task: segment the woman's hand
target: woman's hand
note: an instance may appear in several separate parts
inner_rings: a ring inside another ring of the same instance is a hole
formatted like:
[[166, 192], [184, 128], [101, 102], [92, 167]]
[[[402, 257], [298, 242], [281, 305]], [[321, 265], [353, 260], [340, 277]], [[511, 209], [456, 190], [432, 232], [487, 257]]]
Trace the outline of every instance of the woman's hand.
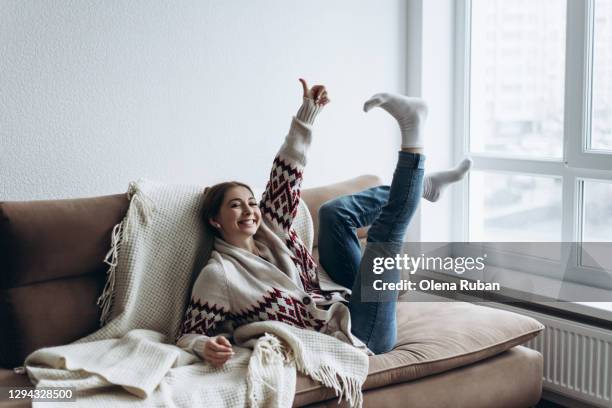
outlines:
[[299, 77], [299, 81], [301, 82], [303, 90], [303, 97], [311, 99], [318, 105], [323, 106], [330, 102], [330, 99], [328, 98], [327, 91], [324, 85], [316, 85], [309, 89], [307, 84], [305, 80]]
[[221, 336], [216, 336], [205, 343], [203, 350], [203, 357], [215, 367], [220, 367], [228, 361], [235, 353], [233, 352], [231, 343], [225, 337]]

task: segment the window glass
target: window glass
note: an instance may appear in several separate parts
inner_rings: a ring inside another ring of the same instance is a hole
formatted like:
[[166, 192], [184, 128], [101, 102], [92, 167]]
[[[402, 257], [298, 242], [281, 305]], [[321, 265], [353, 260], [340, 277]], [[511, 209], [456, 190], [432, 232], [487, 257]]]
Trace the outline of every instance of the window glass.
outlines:
[[471, 171], [469, 183], [470, 241], [477, 242], [557, 242], [561, 240], [562, 198], [562, 185], [561, 178], [511, 174], [479, 171]]
[[584, 196], [583, 213], [584, 223], [582, 240], [585, 242], [612, 242], [612, 182], [596, 181], [584, 181]]
[[612, 270], [612, 256], [611, 252], [612, 232], [612, 182], [598, 181], [592, 181], [588, 180], [583, 182], [583, 195], [584, 199], [583, 206], [583, 223], [582, 238], [583, 244], [582, 249], [581, 264], [585, 266], [600, 269]]
[[591, 145], [592, 149], [612, 151], [612, 0], [596, 0], [594, 4], [594, 23], [593, 78], [592, 114]]
[[563, 142], [564, 102], [565, 29], [566, 2], [557, 0], [472, 0], [471, 62], [470, 83], [470, 150], [474, 152], [485, 152], [513, 156], [561, 158]]

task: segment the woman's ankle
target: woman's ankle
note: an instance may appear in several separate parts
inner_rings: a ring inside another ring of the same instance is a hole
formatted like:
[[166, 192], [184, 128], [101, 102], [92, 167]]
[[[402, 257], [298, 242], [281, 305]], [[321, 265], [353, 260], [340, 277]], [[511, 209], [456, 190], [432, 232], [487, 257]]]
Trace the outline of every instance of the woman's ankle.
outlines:
[[423, 154], [424, 149], [422, 148], [410, 148], [402, 147], [401, 150], [402, 151], [406, 152], [419, 154]]

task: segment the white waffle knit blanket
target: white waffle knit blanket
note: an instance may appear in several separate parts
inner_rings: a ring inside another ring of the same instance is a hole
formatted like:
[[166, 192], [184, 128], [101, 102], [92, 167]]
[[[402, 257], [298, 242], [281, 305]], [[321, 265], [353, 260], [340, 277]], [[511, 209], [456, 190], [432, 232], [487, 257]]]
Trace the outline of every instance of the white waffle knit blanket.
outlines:
[[[182, 320], [192, 283], [209, 255], [212, 240], [204, 236], [199, 217], [203, 189], [197, 186], [165, 185], [144, 181], [130, 184], [128, 195], [131, 201], [126, 218], [113, 229], [113, 243], [106, 260], [110, 265], [107, 283], [101, 299], [103, 328], [69, 345], [39, 349], [29, 355], [24, 364], [31, 380], [38, 387], [76, 387], [78, 407], [191, 407], [196, 406], [219, 407], [291, 407], [295, 392], [296, 369], [334, 389], [339, 398], [344, 397], [353, 406], [362, 406], [361, 387], [367, 375], [368, 357], [359, 350], [330, 336], [272, 321], [247, 324], [237, 329], [234, 334], [236, 355], [221, 368], [216, 368], [174, 345], [174, 340]], [[33, 406], [58, 406], [62, 404], [38, 403], [34, 402]]]

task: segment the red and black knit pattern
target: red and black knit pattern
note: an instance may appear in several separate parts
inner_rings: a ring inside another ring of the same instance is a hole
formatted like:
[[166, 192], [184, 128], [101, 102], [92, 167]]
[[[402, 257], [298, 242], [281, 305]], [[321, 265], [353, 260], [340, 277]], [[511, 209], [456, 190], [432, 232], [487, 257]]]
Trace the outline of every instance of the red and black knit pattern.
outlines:
[[201, 334], [211, 337], [216, 335], [218, 326], [227, 319], [234, 323], [234, 327], [253, 322], [275, 320], [300, 328], [321, 331], [326, 324], [324, 320], [316, 319], [310, 312], [305, 304], [300, 300], [293, 298], [287, 293], [275, 288], [273, 288], [261, 297], [260, 301], [246, 309], [236, 313], [229, 313], [216, 304], [210, 305], [206, 301], [203, 305], [198, 301], [191, 301], [186, 313], [184, 321], [176, 341], [184, 334], [190, 333]]
[[296, 230], [290, 229], [288, 238], [285, 243], [294, 255], [292, 258], [300, 273], [300, 277], [305, 290], [310, 293], [320, 293], [321, 291], [318, 280], [318, 276], [316, 270], [317, 265], [314, 259], [295, 231]]
[[268, 291], [257, 304], [253, 305], [247, 309], [231, 315], [230, 319], [234, 322], [236, 327], [252, 322], [273, 320], [283, 322], [296, 327], [319, 331], [324, 327], [325, 321], [320, 319], [316, 319], [308, 310], [307, 306], [300, 300], [293, 298], [287, 293], [273, 287], [272, 290]]
[[288, 231], [297, 213], [300, 197], [300, 187], [302, 180], [303, 174], [301, 170], [280, 158], [280, 156], [276, 156], [274, 160], [269, 180], [266, 187], [260, 206], [263, 214], [274, 224], [284, 231]]
[[200, 303], [199, 300], [195, 300], [192, 298], [188, 307], [185, 313], [185, 317], [177, 338], [177, 340], [184, 334], [191, 333], [202, 334], [208, 336], [214, 335], [215, 330], [218, 324], [224, 321], [229, 316], [229, 312], [222, 307], [215, 304], [210, 305], [208, 302]]
[[304, 289], [309, 293], [321, 294], [316, 269], [316, 264], [308, 250], [291, 226], [297, 214], [301, 195], [300, 188], [303, 176], [302, 169], [277, 155], [274, 160], [269, 180], [260, 205], [261, 211], [268, 220], [286, 235], [286, 244], [293, 254], [292, 258], [299, 272]]

